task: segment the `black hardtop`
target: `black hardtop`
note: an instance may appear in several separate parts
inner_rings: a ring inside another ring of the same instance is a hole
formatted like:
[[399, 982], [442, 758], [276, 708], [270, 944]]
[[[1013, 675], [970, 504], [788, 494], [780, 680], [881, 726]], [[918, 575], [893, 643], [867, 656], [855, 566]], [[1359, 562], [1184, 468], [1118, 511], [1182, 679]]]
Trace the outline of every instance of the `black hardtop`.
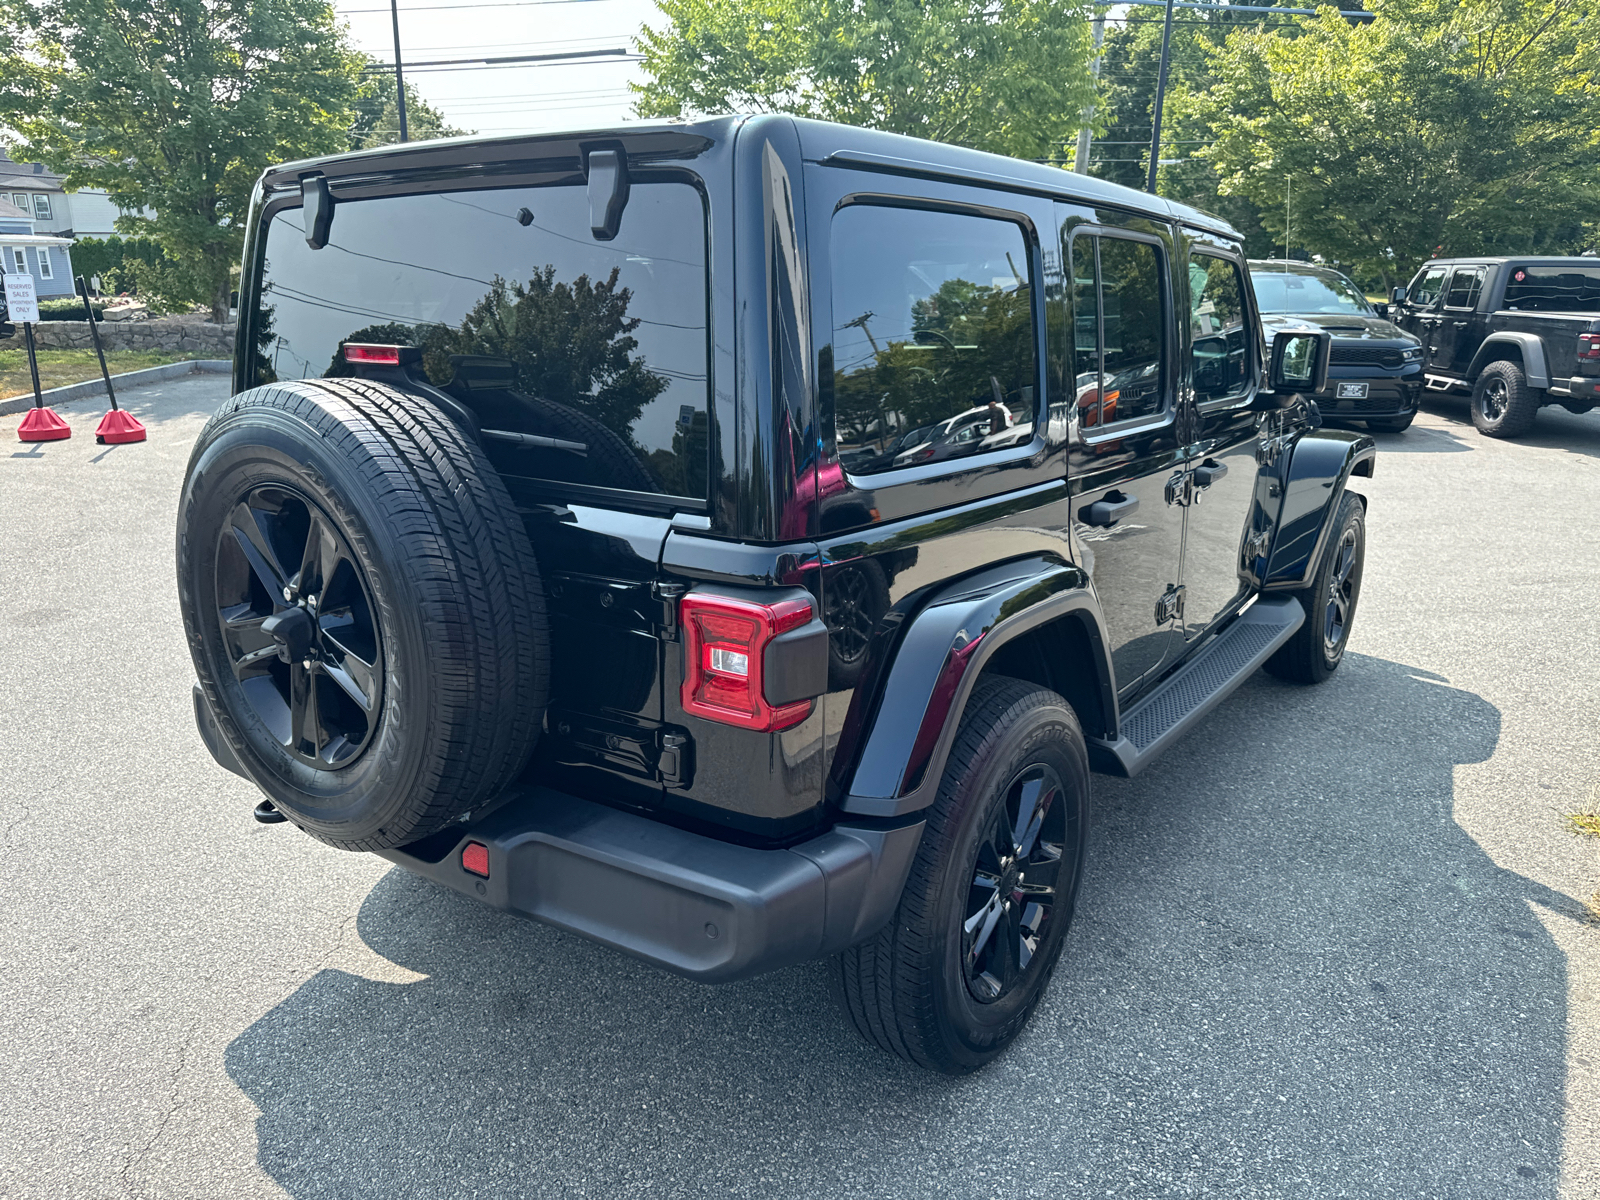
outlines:
[[1465, 256], [1429, 259], [1419, 267], [1419, 271], [1432, 266], [1447, 266], [1458, 265], [1487, 266], [1513, 264], [1533, 264], [1563, 266], [1600, 267], [1600, 256], [1551, 256], [1525, 255], [1521, 256]]
[[696, 121], [640, 121], [605, 127], [497, 137], [474, 136], [408, 143], [284, 163], [264, 171], [261, 185], [268, 192], [298, 188], [301, 177], [321, 173], [332, 179], [378, 179], [390, 173], [424, 171], [460, 172], [481, 164], [487, 169], [511, 161], [567, 165], [580, 170], [584, 149], [603, 143], [621, 143], [632, 159], [670, 161], [696, 157], [715, 144], [732, 139], [743, 127], [755, 130], [772, 123], [792, 123], [807, 160], [900, 174], [948, 179], [1112, 207], [1177, 222], [1236, 241], [1242, 236], [1227, 222], [1186, 205], [1058, 167], [901, 135], [785, 115], [712, 117]]

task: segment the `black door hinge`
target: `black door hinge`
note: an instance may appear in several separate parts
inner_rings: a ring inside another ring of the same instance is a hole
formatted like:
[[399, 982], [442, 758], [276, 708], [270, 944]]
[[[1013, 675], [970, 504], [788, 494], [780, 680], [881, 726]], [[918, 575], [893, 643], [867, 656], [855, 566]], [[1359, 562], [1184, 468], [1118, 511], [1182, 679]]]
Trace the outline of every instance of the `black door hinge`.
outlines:
[[1182, 585], [1176, 586], [1169, 585], [1167, 592], [1157, 601], [1155, 611], [1156, 624], [1161, 625], [1182, 615], [1184, 604], [1185, 589]]
[[678, 631], [678, 602], [688, 589], [685, 584], [656, 581], [651, 584], [652, 595], [660, 602], [660, 612], [658, 620], [664, 641], [677, 641]]

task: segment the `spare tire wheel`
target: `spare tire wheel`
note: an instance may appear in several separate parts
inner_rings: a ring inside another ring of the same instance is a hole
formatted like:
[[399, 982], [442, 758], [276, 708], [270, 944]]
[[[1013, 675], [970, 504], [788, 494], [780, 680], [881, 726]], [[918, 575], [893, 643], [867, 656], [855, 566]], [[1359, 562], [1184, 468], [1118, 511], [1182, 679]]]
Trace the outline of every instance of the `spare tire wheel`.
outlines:
[[474, 439], [429, 402], [385, 385], [356, 379], [323, 379], [260, 386], [232, 398], [206, 424], [193, 450], [178, 512], [178, 587], [186, 635], [204, 693], [237, 757], [282, 813], [306, 831], [341, 849], [377, 850], [414, 841], [493, 801], [525, 765], [537, 739], [547, 695], [549, 654], [544, 597], [529, 540], [502, 482]]

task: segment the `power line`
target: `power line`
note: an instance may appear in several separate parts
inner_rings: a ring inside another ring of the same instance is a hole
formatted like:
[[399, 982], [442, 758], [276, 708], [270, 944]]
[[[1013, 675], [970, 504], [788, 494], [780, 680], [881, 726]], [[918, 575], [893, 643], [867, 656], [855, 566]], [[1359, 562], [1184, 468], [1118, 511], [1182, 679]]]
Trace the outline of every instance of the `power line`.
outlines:
[[[467, 65], [472, 66], [498, 66], [590, 58], [627, 58], [628, 50], [621, 48], [610, 49], [569, 51], [546, 54], [439, 60], [405, 63], [406, 69], [431, 68]], [[396, 65], [392, 62], [375, 61], [364, 70], [373, 71], [388, 71]]]

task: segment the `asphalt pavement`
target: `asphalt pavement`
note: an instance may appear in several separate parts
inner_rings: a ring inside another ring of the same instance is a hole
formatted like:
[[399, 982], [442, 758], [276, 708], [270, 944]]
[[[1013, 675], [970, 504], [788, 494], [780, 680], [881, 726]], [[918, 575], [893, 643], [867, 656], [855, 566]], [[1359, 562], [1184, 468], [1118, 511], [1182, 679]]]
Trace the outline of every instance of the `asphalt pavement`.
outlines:
[[1005, 1058], [964, 1080], [924, 1074], [859, 1042], [832, 1008], [818, 963], [719, 989], [690, 984], [562, 933], [493, 913], [389, 866], [250, 819], [254, 790], [212, 764], [194, 730], [173, 577], [174, 508], [190, 445], [227, 380], [200, 375], [127, 393], [127, 406], [151, 428], [147, 444], [102, 448], [91, 437], [100, 401], [64, 406], [74, 438], [29, 449], [0, 418], [0, 1115], [0, 1197], [1031, 1197], [1600, 1198], [1600, 928], [1585, 922], [1582, 900], [1600, 887], [1597, 847], [1566, 832], [1559, 815], [1600, 797], [1594, 742], [1600, 714], [1600, 418], [1544, 409], [1529, 439], [1493, 443], [1471, 429], [1463, 400], [1434, 400], [1410, 432], [1379, 437], [1365, 582], [1349, 656], [1333, 681], [1308, 690], [1258, 676], [1137, 781], [1096, 778], [1088, 873], [1063, 963], [1034, 1024]]

